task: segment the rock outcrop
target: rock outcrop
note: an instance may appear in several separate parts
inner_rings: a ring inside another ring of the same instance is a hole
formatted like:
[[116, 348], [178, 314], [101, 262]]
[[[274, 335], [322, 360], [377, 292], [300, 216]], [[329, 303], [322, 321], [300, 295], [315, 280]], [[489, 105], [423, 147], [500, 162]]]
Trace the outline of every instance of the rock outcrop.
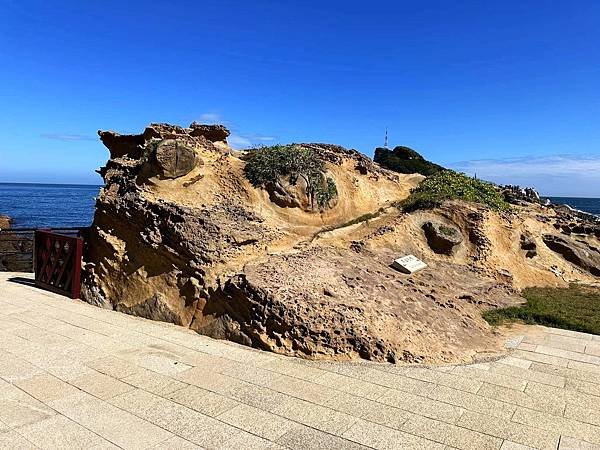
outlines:
[[591, 273], [593, 275], [600, 277], [600, 250], [582, 240], [575, 240], [566, 236], [550, 235], [544, 235], [543, 238], [545, 244], [552, 250], [562, 255], [568, 261]]
[[31, 236], [25, 236], [18, 233], [9, 231], [12, 225], [12, 219], [4, 215], [0, 215], [0, 230], [3, 231], [0, 235], [0, 271], [21, 272], [31, 272], [33, 267], [32, 257], [33, 245]]
[[451, 255], [455, 246], [459, 245], [463, 239], [460, 230], [453, 226], [435, 222], [429, 221], [424, 223], [422, 227], [429, 245], [433, 251], [440, 254]]
[[[329, 144], [294, 144], [318, 157], [316, 181], [331, 180], [336, 192], [326, 203], [311, 203], [324, 185], [303, 186], [295, 172], [274, 176], [283, 189], [276, 197], [268, 183], [251, 183], [248, 177], [248, 152], [235, 152], [226, 143], [228, 132], [224, 127], [195, 124], [185, 127], [153, 123], [137, 136], [100, 131], [101, 140], [110, 150], [110, 159], [100, 172], [106, 182], [97, 199], [95, 218], [86, 243], [82, 298], [97, 306], [185, 326], [203, 334], [289, 355], [316, 358], [365, 358], [380, 361], [440, 362], [465, 361], [502, 351], [502, 339], [481, 317], [482, 310], [522, 303], [517, 288], [533, 284], [561, 285], [575, 279], [596, 279], [592, 271], [584, 273], [558, 253], [539, 245], [537, 258], [527, 258], [519, 236], [530, 233], [532, 241], [555, 231], [556, 212], [538, 204], [498, 214], [478, 204], [450, 201], [430, 210], [406, 213], [395, 207], [423, 180], [423, 175], [393, 173], [358, 152]], [[393, 259], [412, 253], [427, 263], [428, 268], [414, 275], [403, 275], [389, 267]]]

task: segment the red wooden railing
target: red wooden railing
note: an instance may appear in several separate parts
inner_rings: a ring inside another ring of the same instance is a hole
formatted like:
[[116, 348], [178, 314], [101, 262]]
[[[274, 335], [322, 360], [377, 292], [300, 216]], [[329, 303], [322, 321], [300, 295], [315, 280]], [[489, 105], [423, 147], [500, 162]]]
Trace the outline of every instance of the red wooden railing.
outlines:
[[83, 245], [83, 239], [79, 237], [74, 237], [36, 229], [34, 240], [34, 260], [35, 284], [40, 287], [76, 299], [80, 295], [81, 261]]

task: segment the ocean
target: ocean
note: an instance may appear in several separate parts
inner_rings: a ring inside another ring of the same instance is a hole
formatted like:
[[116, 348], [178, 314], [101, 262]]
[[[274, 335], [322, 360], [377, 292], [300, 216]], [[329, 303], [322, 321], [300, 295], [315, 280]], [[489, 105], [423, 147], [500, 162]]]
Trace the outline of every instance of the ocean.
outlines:
[[549, 198], [552, 203], [562, 204], [566, 204], [573, 208], [586, 212], [600, 216], [600, 198], [586, 198], [564, 197], [545, 197]]
[[[32, 184], [0, 183], [0, 214], [9, 215], [14, 221], [13, 227], [26, 228], [39, 228], [80, 227], [89, 226], [93, 219], [95, 200], [101, 186], [86, 185]], [[600, 215], [600, 198], [548, 197], [553, 203], [564, 203], [574, 208], [594, 214]]]
[[13, 220], [13, 228], [38, 228], [83, 227], [91, 225], [94, 213], [95, 199], [99, 192], [100, 186], [86, 185], [38, 184], [0, 183], [0, 214], [10, 216]]

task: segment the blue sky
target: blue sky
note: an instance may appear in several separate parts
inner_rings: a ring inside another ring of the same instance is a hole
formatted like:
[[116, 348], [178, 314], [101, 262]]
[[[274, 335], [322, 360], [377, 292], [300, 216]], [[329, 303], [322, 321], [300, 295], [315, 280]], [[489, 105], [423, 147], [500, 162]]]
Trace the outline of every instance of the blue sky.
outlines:
[[355, 148], [371, 156], [375, 147], [382, 144], [385, 126], [389, 127], [390, 145], [410, 145], [432, 160], [497, 182], [531, 184], [547, 195], [600, 196], [600, 1], [526, 1], [426, 1], [422, 2], [286, 1], [62, 1], [0, 0], [0, 131], [0, 181], [101, 182], [93, 170], [106, 163], [107, 153], [95, 135], [99, 128], [138, 133], [148, 122], [168, 122], [186, 125], [193, 121], [225, 122], [232, 130], [231, 144], [240, 147], [264, 143], [312, 141], [329, 142]]

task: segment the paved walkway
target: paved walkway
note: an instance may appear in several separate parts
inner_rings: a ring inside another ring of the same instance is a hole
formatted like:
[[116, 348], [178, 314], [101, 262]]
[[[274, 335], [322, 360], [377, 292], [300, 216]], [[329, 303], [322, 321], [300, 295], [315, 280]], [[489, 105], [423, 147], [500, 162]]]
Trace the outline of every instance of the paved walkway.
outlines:
[[128, 316], [57, 296], [13, 280], [24, 275], [0, 273], [0, 448], [124, 448], [333, 449], [337, 448], [510, 449], [538, 448], [581, 449], [600, 448], [600, 337], [534, 326], [524, 339], [514, 339], [511, 355], [493, 363], [425, 368], [383, 364], [312, 362], [288, 358], [201, 336], [183, 328]]

